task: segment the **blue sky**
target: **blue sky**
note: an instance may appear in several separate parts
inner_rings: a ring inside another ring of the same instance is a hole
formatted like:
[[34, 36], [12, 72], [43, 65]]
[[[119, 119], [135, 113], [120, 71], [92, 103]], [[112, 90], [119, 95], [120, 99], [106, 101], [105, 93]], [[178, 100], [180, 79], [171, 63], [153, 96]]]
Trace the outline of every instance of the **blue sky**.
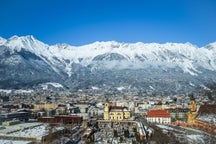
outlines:
[[216, 0], [0, 0], [0, 37], [8, 38], [14, 35], [22, 36], [27, 35], [33, 35], [38, 39], [48, 44], [65, 43], [73, 45], [82, 45], [97, 41], [108, 41], [113, 40], [121, 42], [142, 42], [146, 43], [153, 42], [161, 43], [170, 42], [190, 42], [199, 46], [203, 46], [209, 43], [216, 41]]

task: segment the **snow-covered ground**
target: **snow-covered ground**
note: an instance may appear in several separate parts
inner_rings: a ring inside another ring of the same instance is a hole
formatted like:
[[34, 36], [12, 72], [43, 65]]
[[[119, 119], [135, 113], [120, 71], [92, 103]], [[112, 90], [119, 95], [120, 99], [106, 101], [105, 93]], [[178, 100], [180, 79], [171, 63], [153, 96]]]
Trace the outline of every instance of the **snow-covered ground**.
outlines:
[[205, 143], [204, 136], [202, 135], [187, 135], [187, 139], [188, 137], [189, 141], [192, 141], [196, 143], [197, 144], [204, 144]]
[[156, 125], [158, 127], [162, 129], [171, 130], [175, 130], [173, 128], [163, 125], [158, 125], [160, 124]]
[[180, 140], [184, 140], [185, 143], [202, 144], [213, 144], [210, 141], [210, 139], [211, 137], [203, 132], [202, 131], [190, 128], [186, 128], [178, 127], [174, 126], [164, 125], [157, 124], [156, 126], [160, 128], [164, 131], [169, 131], [173, 132], [176, 137]]
[[4, 140], [0, 139], [0, 144], [28, 144], [32, 141], [25, 141], [11, 140]]
[[[49, 131], [48, 127], [47, 129], [48, 125], [46, 124], [45, 124], [32, 128], [26, 129], [22, 131], [18, 131], [10, 134], [10, 135], [17, 136], [24, 136], [35, 137], [47, 135]], [[59, 131], [65, 129], [62, 127], [55, 127], [51, 130], [54, 132], [55, 131]]]
[[46, 130], [47, 125], [45, 124], [43, 125], [42, 125], [32, 128], [27, 129], [22, 131], [18, 131], [10, 134], [10, 135], [17, 136], [28, 136], [32, 137], [43, 136], [45, 135], [47, 131]]
[[208, 114], [204, 115], [200, 115], [196, 118], [202, 121], [205, 121], [211, 123], [215, 123], [216, 125], [216, 115], [214, 114]]

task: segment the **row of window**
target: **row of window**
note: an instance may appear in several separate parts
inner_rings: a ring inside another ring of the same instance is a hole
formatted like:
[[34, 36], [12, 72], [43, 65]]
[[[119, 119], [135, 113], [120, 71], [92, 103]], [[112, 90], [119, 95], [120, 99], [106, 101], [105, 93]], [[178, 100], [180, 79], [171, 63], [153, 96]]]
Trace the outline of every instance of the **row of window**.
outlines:
[[[121, 117], [116, 117], [117, 121], [119, 118], [119, 120], [123, 118], [120, 116]], [[110, 116], [110, 119], [115, 119], [114, 115], [113, 117], [111, 116]]]
[[147, 121], [153, 122], [164, 123], [169, 123], [170, 121], [170, 119], [168, 118], [147, 118]]

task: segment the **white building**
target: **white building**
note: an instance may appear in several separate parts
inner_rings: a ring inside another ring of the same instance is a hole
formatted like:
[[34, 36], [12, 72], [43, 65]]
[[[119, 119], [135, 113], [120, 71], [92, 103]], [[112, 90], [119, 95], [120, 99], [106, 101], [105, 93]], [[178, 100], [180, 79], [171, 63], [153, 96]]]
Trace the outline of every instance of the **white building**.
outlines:
[[171, 122], [170, 112], [167, 110], [149, 110], [147, 113], [147, 121], [153, 123], [168, 124]]

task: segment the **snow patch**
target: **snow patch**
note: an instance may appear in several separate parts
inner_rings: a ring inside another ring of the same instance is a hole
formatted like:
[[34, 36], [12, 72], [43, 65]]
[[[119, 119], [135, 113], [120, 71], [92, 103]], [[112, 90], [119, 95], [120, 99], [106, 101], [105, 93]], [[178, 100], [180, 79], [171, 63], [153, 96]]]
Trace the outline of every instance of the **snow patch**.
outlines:
[[155, 88], [151, 86], [149, 86], [150, 89], [155, 90]]
[[117, 90], [121, 91], [125, 89], [125, 87], [121, 86], [122, 87], [117, 87]]
[[92, 87], [93, 90], [98, 90], [100, 88], [93, 86]]
[[[46, 124], [44, 124], [30, 129], [26, 129], [22, 131], [18, 131], [13, 133], [10, 133], [10, 135], [17, 136], [21, 136], [36, 137], [43, 136], [48, 134], [49, 133], [49, 129], [47, 127], [49, 126]], [[55, 127], [51, 130], [54, 131], [59, 131], [65, 129], [62, 127]]]
[[173, 128], [163, 125], [155, 125], [158, 127], [162, 129], [171, 130], [175, 130]]
[[198, 144], [198, 143], [201, 144], [201, 143], [204, 144], [205, 143], [204, 138], [204, 136], [202, 135], [187, 135], [187, 138]]
[[209, 123], [213, 123], [216, 124], [216, 115], [214, 114], [206, 114], [204, 115], [200, 115], [196, 118], [202, 121], [205, 121]]
[[0, 93], [1, 92], [8, 94], [12, 92], [12, 90], [0, 89]]
[[18, 94], [25, 93], [33, 93], [35, 91], [33, 90], [25, 90], [21, 89], [19, 90], [15, 90], [14, 93], [20, 93]]
[[189, 85], [195, 87], [195, 85], [191, 82], [189, 82]]
[[31, 143], [31, 141], [27, 141], [15, 140], [5, 140], [7, 139], [3, 140], [5, 139], [0, 139], [0, 144], [27, 144]]
[[45, 90], [48, 89], [49, 84], [50, 85], [56, 88], [63, 88], [63, 85], [62, 85], [58, 83], [52, 82], [48, 82], [40, 85], [44, 91]]
[[206, 90], [212, 90], [210, 89], [204, 85], [202, 83], [200, 86]]

